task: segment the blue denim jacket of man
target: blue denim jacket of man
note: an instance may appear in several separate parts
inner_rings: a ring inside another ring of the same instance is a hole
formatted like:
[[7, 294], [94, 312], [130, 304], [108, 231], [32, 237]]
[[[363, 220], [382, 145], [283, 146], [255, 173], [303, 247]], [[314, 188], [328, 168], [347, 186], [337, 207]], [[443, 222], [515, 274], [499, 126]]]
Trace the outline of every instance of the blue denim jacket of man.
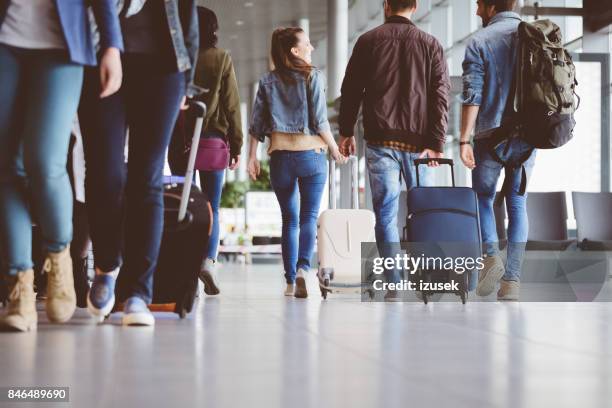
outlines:
[[501, 126], [508, 99], [511, 93], [517, 57], [518, 36], [517, 31], [522, 18], [514, 12], [502, 12], [495, 15], [487, 26], [474, 34], [467, 45], [463, 67], [463, 105], [481, 106], [476, 123], [475, 135], [478, 135]]
[[324, 131], [331, 131], [327, 115], [327, 107], [324, 75], [318, 70], [313, 70], [309, 79], [310, 86], [307, 90], [307, 80], [300, 73], [293, 73], [296, 83], [286, 83], [273, 71], [266, 74], [259, 80], [259, 87], [253, 107], [249, 131], [252, 136], [263, 142], [266, 136], [270, 136], [273, 132], [297, 134], [317, 135]]
[[[100, 45], [102, 49], [113, 47], [123, 51], [123, 43], [119, 21], [116, 11], [115, 0], [97, 0], [92, 2], [85, 0], [56, 0], [55, 2], [71, 62], [83, 65], [93, 66], [97, 64], [95, 48], [91, 33], [88, 17], [87, 8], [91, 5], [97, 23], [100, 27]], [[11, 0], [0, 0], [0, 28], [4, 20]]]

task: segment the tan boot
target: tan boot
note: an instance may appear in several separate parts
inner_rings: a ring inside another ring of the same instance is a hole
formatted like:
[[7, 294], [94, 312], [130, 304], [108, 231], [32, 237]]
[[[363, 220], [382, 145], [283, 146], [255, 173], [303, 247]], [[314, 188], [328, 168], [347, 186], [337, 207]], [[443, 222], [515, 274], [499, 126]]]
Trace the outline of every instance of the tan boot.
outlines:
[[502, 260], [499, 255], [494, 255], [492, 256], [488, 256], [484, 258], [484, 268], [479, 273], [479, 281], [476, 290], [476, 294], [479, 296], [487, 296], [494, 292], [498, 282], [503, 276], [505, 272], [505, 268]]
[[520, 296], [520, 282], [516, 281], [507, 281], [502, 279], [500, 282], [500, 288], [497, 293], [497, 299], [500, 301], [518, 301]]
[[28, 271], [18, 272], [17, 276], [8, 278], [9, 284], [9, 296], [8, 313], [0, 319], [0, 329], [10, 331], [21, 331], [23, 332], [36, 330], [37, 326], [36, 296], [33, 285], [34, 279], [34, 274], [33, 270], [26, 270]]
[[47, 289], [46, 312], [50, 321], [60, 323], [68, 321], [72, 316], [76, 308], [76, 295], [74, 287], [74, 281], [69, 247], [58, 253], [49, 253], [44, 264], [44, 271], [48, 274], [47, 283]]

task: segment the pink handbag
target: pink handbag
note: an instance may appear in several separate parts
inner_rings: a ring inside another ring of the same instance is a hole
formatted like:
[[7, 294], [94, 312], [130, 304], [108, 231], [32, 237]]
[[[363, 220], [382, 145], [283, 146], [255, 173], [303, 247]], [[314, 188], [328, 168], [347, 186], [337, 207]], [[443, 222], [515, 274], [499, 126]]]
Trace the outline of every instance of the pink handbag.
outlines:
[[230, 150], [226, 140], [215, 137], [209, 138], [201, 138], [199, 143], [195, 166], [195, 170], [208, 171], [213, 171], [224, 170], [228, 167], [230, 158]]

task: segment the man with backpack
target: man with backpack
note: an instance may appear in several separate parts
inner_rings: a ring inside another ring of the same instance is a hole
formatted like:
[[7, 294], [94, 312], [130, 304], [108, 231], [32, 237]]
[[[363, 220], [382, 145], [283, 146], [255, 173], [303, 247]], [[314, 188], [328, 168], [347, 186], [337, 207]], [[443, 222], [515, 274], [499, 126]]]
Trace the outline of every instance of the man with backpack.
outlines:
[[[528, 222], [526, 206], [527, 195], [521, 191], [521, 186], [525, 181], [523, 171], [527, 180], [535, 164], [535, 149], [522, 139], [499, 134], [505, 131], [503, 124], [510, 119], [507, 106], [512, 105], [515, 74], [518, 52], [518, 27], [521, 22], [520, 16], [513, 11], [517, 0], [478, 0], [477, 14], [482, 19], [484, 28], [473, 35], [467, 47], [463, 67], [463, 104], [461, 134], [461, 158], [464, 164], [472, 170], [472, 184], [478, 196], [481, 230], [485, 254], [485, 268], [481, 270], [476, 293], [480, 296], [487, 296], [493, 292], [501, 278], [498, 300], [518, 300], [519, 296], [521, 267], [528, 234]], [[505, 193], [509, 220], [507, 261], [505, 266], [500, 256], [494, 211], [493, 207], [499, 178], [505, 166], [508, 189]], [[500, 161], [517, 164], [514, 169], [503, 165]], [[475, 125], [474, 148], [470, 142], [470, 138]], [[518, 161], [524, 161], [520, 167]]]
[[[521, 22], [520, 16], [513, 11], [517, 0], [478, 0], [478, 14], [482, 19], [484, 28], [473, 36], [466, 49], [463, 78], [464, 87], [461, 135], [461, 159], [468, 168], [473, 169], [472, 184], [478, 195], [481, 229], [486, 257], [485, 266], [480, 273], [476, 294], [486, 297], [495, 290], [497, 283], [501, 278], [497, 299], [517, 301], [519, 297], [521, 268], [529, 229], [526, 205], [528, 180], [534, 166], [536, 149], [554, 149], [564, 145], [571, 140], [575, 123], [573, 115], [580, 103], [575, 91], [576, 87], [575, 68], [570, 55], [564, 47], [561, 32], [558, 26], [549, 20], [539, 20], [532, 23]], [[503, 264], [499, 255], [498, 241], [493, 205], [500, 205], [505, 198], [509, 217], [507, 263]], [[501, 193], [495, 200], [496, 188], [502, 169], [506, 171]], [[474, 126], [476, 127], [474, 149], [469, 141]]]

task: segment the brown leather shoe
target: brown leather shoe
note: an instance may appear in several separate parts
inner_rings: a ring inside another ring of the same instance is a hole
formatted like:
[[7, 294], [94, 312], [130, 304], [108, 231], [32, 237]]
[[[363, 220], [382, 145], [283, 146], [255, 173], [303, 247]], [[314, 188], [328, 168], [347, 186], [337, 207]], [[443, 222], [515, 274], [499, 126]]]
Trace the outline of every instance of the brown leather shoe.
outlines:
[[74, 313], [76, 308], [76, 295], [74, 285], [73, 271], [72, 261], [70, 255], [70, 251], [69, 246], [59, 253], [49, 253], [44, 264], [44, 271], [48, 274], [47, 281], [47, 289], [46, 312], [50, 321], [58, 323], [62, 323], [68, 321]]
[[7, 314], [0, 319], [0, 328], [4, 331], [20, 331], [24, 332], [36, 330], [37, 326], [36, 295], [34, 291], [34, 274], [33, 270], [21, 271], [15, 276], [7, 278], [9, 287], [8, 310]]

